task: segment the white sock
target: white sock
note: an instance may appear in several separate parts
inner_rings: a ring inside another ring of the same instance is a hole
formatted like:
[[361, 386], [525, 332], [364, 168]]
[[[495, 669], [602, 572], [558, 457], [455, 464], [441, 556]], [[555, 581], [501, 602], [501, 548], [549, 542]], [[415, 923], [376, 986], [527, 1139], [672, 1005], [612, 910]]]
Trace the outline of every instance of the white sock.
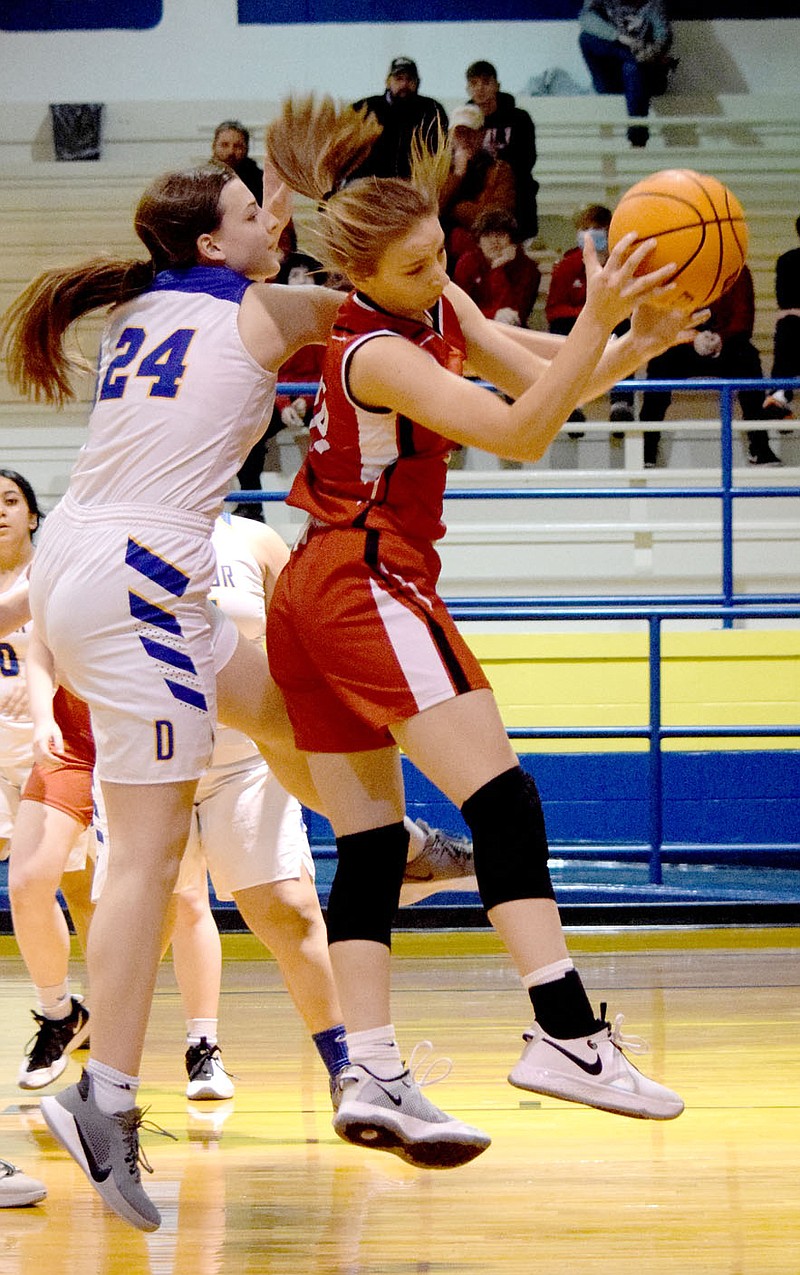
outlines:
[[193, 1018], [186, 1020], [187, 1040], [187, 1045], [199, 1045], [202, 1038], [205, 1038], [209, 1046], [215, 1046], [218, 1042], [218, 1018]]
[[523, 986], [528, 989], [546, 984], [562, 978], [571, 970], [575, 968], [571, 958], [564, 958], [542, 967], [522, 977]]
[[381, 1079], [389, 1079], [399, 1076], [403, 1070], [403, 1063], [396, 1040], [395, 1029], [391, 1023], [385, 1026], [358, 1032], [347, 1032], [346, 1037], [348, 1051], [351, 1062], [361, 1064]]
[[130, 1076], [107, 1065], [90, 1058], [86, 1066], [86, 1071], [92, 1078], [94, 1096], [98, 1106], [104, 1113], [111, 1114], [132, 1109], [136, 1104], [136, 1098], [140, 1081], [138, 1077]]
[[42, 987], [38, 986], [34, 987], [40, 1013], [49, 1020], [62, 1020], [69, 1016], [72, 1009], [69, 976], [60, 983], [56, 985]]

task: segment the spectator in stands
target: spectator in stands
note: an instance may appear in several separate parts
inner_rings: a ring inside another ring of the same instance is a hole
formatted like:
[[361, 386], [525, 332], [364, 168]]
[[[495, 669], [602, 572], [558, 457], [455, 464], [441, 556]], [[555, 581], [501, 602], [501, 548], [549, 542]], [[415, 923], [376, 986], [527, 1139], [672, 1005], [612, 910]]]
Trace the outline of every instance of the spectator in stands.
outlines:
[[450, 135], [452, 152], [450, 173], [440, 194], [440, 219], [445, 232], [449, 273], [453, 274], [459, 257], [465, 252], [477, 248], [475, 228], [484, 212], [501, 210], [513, 217], [516, 206], [516, 189], [512, 167], [505, 161], [496, 158], [483, 146], [484, 118], [480, 109], [475, 103], [457, 107], [452, 116]]
[[[584, 0], [579, 17], [579, 44], [596, 92], [600, 94], [624, 94], [628, 116], [634, 117], [648, 116], [651, 98], [666, 91], [668, 75], [677, 62], [670, 55], [672, 32], [664, 0]], [[645, 125], [633, 125], [627, 130], [631, 146], [645, 147], [649, 138], [649, 131]]]
[[516, 200], [514, 211], [521, 241], [535, 236], [538, 232], [537, 196], [538, 183], [531, 174], [537, 159], [535, 125], [527, 111], [517, 106], [511, 93], [501, 92], [496, 70], [493, 64], [485, 60], [479, 60], [472, 63], [466, 70], [466, 83], [470, 101], [479, 107], [483, 114], [483, 146], [493, 157], [509, 164], [515, 180]]
[[372, 147], [367, 159], [352, 176], [409, 177], [412, 140], [417, 131], [434, 147], [439, 136], [446, 134], [448, 127], [448, 118], [444, 107], [436, 100], [419, 94], [420, 79], [416, 62], [407, 56], [399, 56], [392, 59], [383, 93], [361, 99], [352, 104], [356, 110], [365, 106], [382, 126], [383, 131]]
[[[697, 333], [692, 344], [672, 348], [647, 363], [647, 379], [659, 379], [703, 377], [749, 379], [762, 379], [762, 370], [759, 355], [752, 341], [755, 311], [753, 281], [749, 268], [745, 266], [734, 284], [712, 305], [710, 318]], [[749, 464], [763, 466], [776, 466], [782, 463], [770, 448], [767, 430], [747, 431]], [[673, 395], [667, 391], [653, 391], [645, 395], [639, 417], [642, 422], [663, 421]], [[763, 391], [750, 389], [738, 392], [739, 403], [745, 420], [770, 419], [763, 405]], [[644, 465], [652, 468], [657, 463], [660, 432], [649, 431], [644, 434]]]
[[[795, 248], [778, 257], [775, 272], [775, 292], [779, 312], [774, 332], [773, 360], [771, 375], [779, 377], [800, 377], [800, 248]], [[776, 389], [770, 392], [764, 400], [763, 407], [772, 419], [788, 419], [792, 417], [791, 403], [793, 395], [791, 390]], [[800, 216], [795, 223], [796, 231], [800, 237]]]
[[263, 193], [263, 172], [256, 162], [249, 157], [250, 131], [238, 120], [225, 120], [215, 128], [212, 146], [212, 158], [229, 166], [253, 194], [258, 204], [261, 205]]
[[[545, 314], [549, 331], [562, 335], [569, 334], [586, 301], [586, 273], [583, 258], [583, 246], [587, 235], [592, 237], [601, 263], [608, 259], [608, 230], [613, 213], [605, 206], [600, 204], [590, 204], [579, 211], [575, 218], [577, 246], [567, 251], [553, 267], [545, 308]], [[617, 422], [634, 421], [633, 394], [618, 390], [611, 390], [609, 420]], [[580, 423], [585, 421], [585, 415], [579, 408], [569, 417], [570, 421]], [[629, 325], [625, 322], [614, 331], [617, 336], [622, 335]]]
[[515, 326], [526, 327], [539, 291], [541, 276], [538, 264], [521, 248], [516, 220], [509, 212], [500, 209], [488, 211], [479, 218], [474, 228], [478, 247], [459, 256], [454, 273], [454, 282], [464, 289], [488, 318]]

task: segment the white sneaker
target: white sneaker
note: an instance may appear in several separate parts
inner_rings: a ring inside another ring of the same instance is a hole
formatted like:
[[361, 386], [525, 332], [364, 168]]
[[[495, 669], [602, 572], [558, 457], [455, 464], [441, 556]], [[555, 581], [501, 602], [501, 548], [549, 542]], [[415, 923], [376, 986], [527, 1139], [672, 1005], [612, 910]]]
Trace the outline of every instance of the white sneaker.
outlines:
[[522, 1036], [526, 1043], [519, 1060], [508, 1077], [510, 1083], [519, 1088], [552, 1096], [632, 1117], [667, 1120], [680, 1116], [685, 1104], [677, 1094], [644, 1076], [623, 1054], [623, 1047], [635, 1052], [645, 1052], [648, 1046], [638, 1038], [623, 1038], [620, 1029], [624, 1016], [618, 1015], [612, 1025], [605, 1021], [606, 1005], [601, 1004], [602, 1026], [592, 1035], [575, 1039], [559, 1040], [548, 1035], [536, 1024]]
[[27, 1175], [10, 1162], [0, 1159], [0, 1208], [15, 1208], [33, 1205], [46, 1198], [47, 1190], [43, 1183]]
[[333, 1129], [344, 1140], [362, 1146], [391, 1152], [412, 1165], [425, 1168], [450, 1168], [466, 1164], [487, 1149], [492, 1140], [485, 1133], [450, 1116], [429, 1102], [413, 1079], [408, 1069], [388, 1080], [376, 1076], [361, 1064], [351, 1064], [335, 1077], [339, 1095], [338, 1105], [333, 1118]]
[[185, 1059], [188, 1081], [186, 1091], [186, 1098], [195, 1101], [230, 1099], [234, 1094], [235, 1089], [231, 1076], [224, 1070], [218, 1044], [210, 1045], [204, 1036], [198, 1044], [189, 1046], [186, 1052]]

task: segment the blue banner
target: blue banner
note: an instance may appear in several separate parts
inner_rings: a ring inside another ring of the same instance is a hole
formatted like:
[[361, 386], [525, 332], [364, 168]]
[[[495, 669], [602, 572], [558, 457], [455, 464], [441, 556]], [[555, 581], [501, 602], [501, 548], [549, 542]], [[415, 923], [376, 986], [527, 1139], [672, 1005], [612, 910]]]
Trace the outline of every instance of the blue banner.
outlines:
[[10, 0], [0, 3], [0, 29], [11, 32], [34, 31], [41, 32], [75, 30], [150, 29], [159, 24], [163, 14], [163, 0]]
[[[490, 21], [574, 21], [581, 7], [580, 0], [238, 0], [238, 19], [240, 24], [283, 24], [368, 23], [373, 24]], [[799, 18], [798, 0], [726, 0], [705, 0], [701, 6], [694, 0], [671, 0], [668, 7], [672, 20], [754, 19]]]

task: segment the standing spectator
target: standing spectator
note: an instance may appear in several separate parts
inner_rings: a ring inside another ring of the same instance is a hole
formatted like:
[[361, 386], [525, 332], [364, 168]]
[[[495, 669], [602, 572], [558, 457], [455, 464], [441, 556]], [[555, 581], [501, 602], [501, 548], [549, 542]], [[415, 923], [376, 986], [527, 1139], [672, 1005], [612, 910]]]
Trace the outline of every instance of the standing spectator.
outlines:
[[[586, 272], [583, 257], [583, 246], [587, 235], [592, 237], [600, 261], [604, 264], [608, 257], [608, 230], [612, 215], [608, 208], [599, 204], [590, 204], [579, 212], [575, 219], [577, 246], [567, 251], [553, 267], [545, 309], [549, 331], [562, 335], [569, 334], [586, 301]], [[617, 422], [629, 422], [634, 420], [633, 395], [624, 391], [611, 390], [609, 420]], [[579, 408], [570, 417], [570, 421], [583, 422], [587, 418]], [[615, 330], [615, 335], [622, 335], [628, 325], [624, 322]]]
[[[749, 268], [745, 266], [734, 284], [712, 305], [710, 318], [697, 333], [692, 344], [673, 347], [647, 364], [647, 379], [660, 379], [702, 377], [749, 379], [761, 379], [762, 371], [758, 352], [752, 342], [755, 310], [753, 282]], [[776, 466], [782, 463], [770, 448], [767, 430], [747, 431], [749, 464], [764, 466]], [[670, 391], [653, 391], [645, 394], [640, 416], [641, 422], [656, 422], [664, 419], [672, 397]], [[762, 390], [741, 390], [738, 396], [744, 420], [769, 419], [762, 402]], [[649, 468], [657, 464], [660, 432], [649, 431], [644, 434], [644, 465]]]
[[516, 188], [516, 204], [514, 210], [521, 240], [536, 236], [538, 232], [537, 194], [538, 183], [531, 174], [537, 158], [535, 124], [526, 110], [516, 105], [511, 93], [501, 92], [496, 70], [493, 64], [484, 60], [477, 60], [466, 69], [466, 83], [470, 101], [480, 108], [484, 116], [483, 145], [493, 157], [509, 164], [513, 172]]
[[229, 166], [243, 182], [254, 196], [260, 206], [263, 194], [263, 172], [256, 162], [249, 157], [250, 131], [238, 120], [226, 120], [219, 124], [215, 130], [212, 146], [212, 158]]
[[[775, 291], [779, 311], [774, 333], [773, 361], [771, 375], [778, 377], [800, 377], [800, 248], [795, 248], [781, 255], [777, 260], [775, 274]], [[793, 415], [789, 404], [793, 396], [791, 390], [776, 389], [768, 394], [763, 403], [764, 410], [774, 419], [789, 419]], [[796, 232], [800, 235], [800, 216], [795, 223]]]
[[485, 212], [502, 210], [513, 217], [516, 204], [516, 187], [512, 168], [506, 161], [496, 158], [483, 146], [484, 118], [480, 108], [473, 103], [456, 108], [451, 119], [451, 170], [440, 195], [440, 215], [446, 238], [448, 269], [452, 273], [461, 254], [477, 247], [475, 227]]
[[385, 92], [355, 101], [353, 109], [367, 108], [383, 127], [383, 132], [374, 143], [366, 160], [351, 177], [373, 176], [409, 178], [411, 149], [414, 135], [419, 131], [431, 148], [435, 147], [438, 138], [448, 131], [448, 118], [443, 106], [437, 100], [418, 94], [420, 79], [416, 63], [410, 57], [398, 56], [390, 63]]
[[537, 297], [541, 280], [538, 264], [526, 254], [519, 243], [517, 224], [512, 215], [503, 210], [491, 210], [481, 216], [475, 226], [478, 247], [461, 255], [455, 267], [454, 280], [472, 298], [486, 317], [515, 326], [526, 326]]
[[[672, 43], [672, 31], [663, 0], [584, 0], [579, 17], [579, 44], [596, 92], [600, 94], [624, 94], [628, 116], [634, 117], [648, 116], [651, 97], [665, 92], [668, 72], [676, 63], [668, 54]], [[631, 146], [645, 147], [649, 138], [649, 131], [645, 125], [633, 125], [627, 130]]]

